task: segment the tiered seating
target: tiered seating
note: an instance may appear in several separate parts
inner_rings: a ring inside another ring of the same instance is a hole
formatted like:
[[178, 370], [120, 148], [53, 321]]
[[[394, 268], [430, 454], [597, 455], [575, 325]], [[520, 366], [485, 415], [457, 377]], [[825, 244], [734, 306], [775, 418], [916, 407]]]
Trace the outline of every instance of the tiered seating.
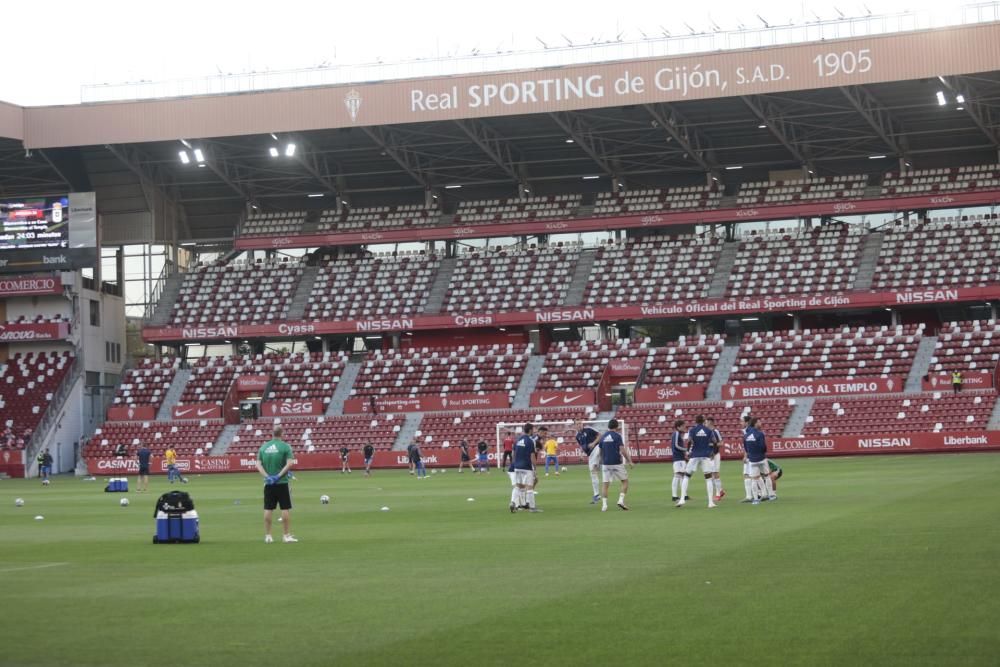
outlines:
[[569, 195], [541, 196], [518, 199], [497, 199], [460, 202], [454, 218], [455, 223], [468, 224], [483, 224], [504, 221], [527, 221], [543, 219], [566, 218], [573, 217], [581, 200], [581, 194]]
[[391, 449], [397, 433], [401, 428], [405, 418], [401, 415], [380, 415], [376, 416], [356, 416], [268, 419], [252, 421], [241, 425], [226, 453], [238, 455], [256, 453], [261, 445], [270, 439], [275, 422], [279, 420], [284, 430], [283, 439], [290, 444], [295, 452], [322, 453], [338, 452], [343, 445], [352, 450], [359, 450], [367, 443], [380, 450]]
[[158, 410], [166, 396], [180, 363], [180, 359], [167, 357], [159, 360], [151, 359], [144, 359], [136, 366], [128, 370], [125, 374], [113, 400], [113, 405], [132, 406], [150, 406]]
[[254, 212], [249, 215], [243, 227], [242, 236], [256, 236], [291, 235], [300, 233], [307, 214], [307, 211], [281, 211], [277, 212]]
[[856, 278], [861, 244], [866, 230], [854, 225], [828, 225], [797, 233], [780, 233], [769, 235], [750, 235], [741, 242], [726, 289], [727, 296], [774, 295], [845, 291], [851, 288]]
[[0, 427], [4, 432], [0, 446], [22, 449], [40, 422], [56, 390], [63, 381], [74, 361], [69, 352], [57, 353], [32, 353], [14, 354], [0, 372]]
[[737, 196], [737, 205], [744, 206], [770, 205], [836, 199], [851, 199], [863, 197], [868, 180], [867, 175], [842, 175], [828, 177], [770, 181], [763, 181], [744, 183]]
[[592, 341], [581, 341], [557, 343], [549, 350], [536, 385], [536, 391], [573, 391], [589, 389], [595, 389], [599, 383], [609, 360], [615, 358], [642, 357], [649, 361], [655, 354], [655, 349], [648, 347], [649, 339], [635, 339], [610, 342]]
[[655, 189], [631, 190], [619, 193], [600, 192], [595, 200], [594, 215], [601, 216], [637, 213], [662, 212], [676, 210], [710, 208], [717, 207], [723, 193], [716, 183], [710, 186], [695, 186]]
[[382, 256], [361, 258], [347, 257], [330, 261], [322, 265], [313, 287], [305, 315], [306, 319], [318, 320], [354, 318], [371, 316], [410, 315], [419, 312], [426, 303], [431, 285], [440, 263], [436, 256], [414, 255], [398, 257]]
[[440, 209], [419, 204], [409, 204], [407, 205], [357, 208], [339, 213], [334, 210], [324, 210], [320, 215], [317, 230], [323, 232], [332, 231], [345, 232], [369, 229], [378, 230], [437, 225], [441, 214]]
[[682, 299], [697, 299], [706, 296], [722, 247], [722, 241], [716, 237], [687, 235], [673, 236], [661, 235], [639, 239], [629, 238], [624, 243], [604, 245], [597, 250], [583, 303], [591, 305], [621, 305], [633, 303], [650, 303]]
[[939, 332], [935, 348], [935, 353], [930, 362], [930, 373], [950, 373], [957, 370], [966, 375], [974, 373], [992, 373], [1000, 361], [1000, 323], [994, 320], [984, 320], [946, 323]]
[[967, 392], [956, 395], [943, 392], [863, 398], [820, 399], [816, 401], [803, 431], [804, 436], [896, 433], [983, 430], [987, 425], [996, 397], [992, 391], [984, 392]]
[[355, 396], [385, 395], [398, 396], [497, 393], [502, 392], [513, 398], [530, 353], [527, 345], [495, 345], [456, 348], [423, 348], [419, 350], [393, 351], [374, 351], [369, 354], [350, 393]]
[[260, 262], [250, 265], [237, 263], [204, 267], [186, 275], [173, 309], [172, 320], [175, 325], [203, 323], [270, 323], [283, 318], [302, 273], [302, 263], [285, 259], [279, 262]]
[[940, 219], [909, 225], [898, 223], [885, 231], [872, 288], [881, 289], [904, 287], [975, 286], [1000, 282], [1000, 262], [995, 261], [1000, 251], [1000, 222], [995, 215], [973, 216], [972, 221], [961, 221], [954, 218]]
[[266, 374], [271, 376], [270, 388], [264, 400], [297, 399], [320, 399], [325, 407], [332, 397], [346, 361], [345, 353], [329, 352], [305, 354], [299, 353], [289, 356], [279, 354], [259, 355], [252, 357], [203, 357], [196, 362], [178, 404], [213, 403], [221, 405], [228, 393], [234, 379], [240, 375]]
[[450, 282], [444, 308], [448, 312], [491, 312], [552, 307], [562, 304], [579, 257], [579, 249], [561, 246], [537, 249], [513, 249], [481, 253], [471, 253], [459, 258]]
[[503, 422], [521, 425], [526, 422], [561, 421], [566, 423], [565, 429], [559, 430], [550, 425], [550, 434], [566, 444], [575, 446], [575, 421], [594, 419], [597, 415], [587, 408], [575, 408], [543, 409], [535, 408], [528, 410], [491, 411], [472, 411], [460, 413], [427, 413], [421, 423], [420, 430], [415, 433], [414, 439], [418, 444], [428, 446], [458, 446], [460, 440], [466, 440], [472, 448], [481, 440], [485, 440], [490, 446], [490, 452], [495, 452], [497, 437], [497, 424]]
[[209, 455], [224, 426], [222, 420], [210, 420], [200, 422], [193, 421], [175, 422], [168, 421], [136, 422], [107, 422], [88, 440], [83, 449], [83, 456], [87, 458], [112, 457], [116, 446], [123, 443], [127, 446], [129, 456], [133, 456], [143, 443], [157, 456], [172, 446], [179, 455]]
[[887, 326], [813, 330], [807, 329], [800, 332], [745, 333], [737, 361], [730, 376], [730, 382], [779, 382], [786, 379], [846, 378], [897, 375], [908, 375], [923, 332], [924, 324], [892, 327]]
[[694, 425], [696, 416], [700, 414], [713, 418], [725, 442], [739, 441], [743, 426], [742, 416], [748, 413], [759, 418], [762, 430], [771, 437], [780, 437], [794, 408], [794, 401], [729, 401], [724, 402], [673, 403], [636, 405], [620, 408], [616, 414], [629, 425], [629, 431], [633, 444], [649, 444], [669, 446], [674, 429], [672, 424], [678, 419], [684, 419], [688, 429]]
[[890, 172], [885, 176], [881, 190], [882, 196], [903, 195], [940, 192], [949, 193], [980, 189], [992, 189], [1000, 187], [1000, 164], [988, 164], [957, 167], [917, 170], [902, 172]]
[[724, 338], [718, 335], [704, 336], [680, 337], [679, 340], [653, 349], [653, 354], [648, 358], [645, 366], [644, 385], [681, 384], [708, 384], [724, 346]]

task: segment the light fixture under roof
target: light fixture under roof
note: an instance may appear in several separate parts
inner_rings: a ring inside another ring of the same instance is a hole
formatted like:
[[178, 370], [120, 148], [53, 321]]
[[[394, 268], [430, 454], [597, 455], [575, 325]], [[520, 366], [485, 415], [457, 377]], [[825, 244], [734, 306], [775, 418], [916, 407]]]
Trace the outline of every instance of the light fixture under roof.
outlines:
[[943, 91], [937, 91], [936, 95], [937, 101], [939, 106], [945, 106], [947, 102]]
[[725, 169], [728, 170], [739, 170], [743, 168], [743, 166], [741, 165], [733, 165], [729, 166], [726, 166]]
[[571, 138], [566, 138], [565, 141], [565, 143], [570, 144], [575, 143], [575, 140]]
[[291, 157], [295, 155], [296, 149], [296, 144], [292, 143], [288, 143], [285, 148], [284, 153], [286, 157]]
[[195, 160], [199, 163], [203, 163], [205, 160], [204, 154], [200, 148], [194, 148], [194, 154]]
[[269, 153], [271, 157], [278, 157], [279, 155], [279, 151], [277, 147], [273, 146], [269, 148]]
[[740, 321], [747, 322], [754, 322], [759, 321], [759, 317], [745, 317], [740, 319], [742, 320]]
[[189, 164], [191, 160], [186, 150], [180, 150], [179, 153], [179, 157], [182, 164]]
[[319, 198], [324, 197], [324, 193], [311, 193], [307, 195], [307, 197], [312, 198]]
[[448, 185], [444, 186], [446, 190], [447, 189], [458, 189], [462, 188], [462, 185], [458, 184], [451, 184], [453, 185]]
[[868, 156], [868, 159], [873, 159], [871, 160], [880, 159], [885, 159], [887, 156], [883, 154], [880, 154], [876, 155], [872, 155]]
[[584, 176], [583, 175], [582, 180], [595, 180], [600, 178], [600, 176], [598, 175], [590, 175], [588, 176]]
[[762, 123], [757, 126], [759, 130], [760, 129], [766, 129], [767, 127], [767, 125]]

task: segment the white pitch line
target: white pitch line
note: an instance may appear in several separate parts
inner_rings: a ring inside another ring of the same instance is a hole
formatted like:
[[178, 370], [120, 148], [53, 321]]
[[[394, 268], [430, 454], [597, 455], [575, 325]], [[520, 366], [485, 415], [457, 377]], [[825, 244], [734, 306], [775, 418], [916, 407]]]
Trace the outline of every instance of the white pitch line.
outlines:
[[54, 563], [48, 563], [28, 566], [5, 568], [0, 569], [0, 573], [14, 572], [18, 571], [44, 569], [68, 565], [70, 563], [64, 562], [58, 562]]

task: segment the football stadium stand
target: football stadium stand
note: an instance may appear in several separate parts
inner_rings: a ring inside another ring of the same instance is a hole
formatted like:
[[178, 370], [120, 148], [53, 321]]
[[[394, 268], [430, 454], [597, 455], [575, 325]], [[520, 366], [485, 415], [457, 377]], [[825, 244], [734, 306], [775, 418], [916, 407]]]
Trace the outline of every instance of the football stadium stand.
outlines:
[[419, 312], [425, 304], [440, 262], [435, 256], [415, 255], [398, 257], [381, 256], [371, 257], [347, 256], [323, 263], [313, 285], [305, 316], [307, 320], [358, 318], [373, 316], [409, 315]]
[[906, 195], [924, 193], [950, 193], [978, 189], [995, 189], [1000, 186], [1000, 164], [987, 164], [945, 168], [910, 170], [904, 173], [890, 172], [883, 178], [881, 195]]
[[[457, 447], [461, 440], [466, 440], [474, 452], [476, 443], [484, 439], [490, 446], [490, 453], [495, 450], [498, 423], [522, 424], [526, 422], [555, 421], [566, 422], [566, 433], [575, 431], [574, 421], [592, 419], [596, 416], [589, 408], [557, 408], [545, 409], [494, 411], [473, 411], [458, 413], [431, 413], [425, 414], [414, 439], [419, 444], [428, 444], [433, 443], [437, 446]], [[560, 434], [556, 438], [563, 438], [567, 445], [575, 445], [572, 435]]]
[[930, 371], [937, 373], [950, 373], [957, 370], [965, 375], [976, 373], [981, 374], [993, 373], [1000, 362], [1000, 323], [994, 320], [983, 320], [945, 323], [939, 331], [935, 348], [935, 353], [930, 362]]
[[174, 305], [172, 321], [176, 324], [214, 323], [220, 321], [243, 323], [271, 323], [283, 318], [302, 273], [302, 264], [286, 257], [281, 261], [258, 262], [251, 264], [242, 263], [206, 266], [187, 274], [180, 289], [180, 297]]
[[160, 455], [169, 448], [174, 448], [179, 455], [194, 455], [198, 453], [210, 453], [223, 428], [223, 422], [218, 420], [199, 421], [105, 422], [102, 427], [98, 428], [82, 449], [85, 457], [112, 457], [118, 444], [125, 444], [129, 457], [133, 457], [142, 444], [149, 448], [154, 455]]
[[573, 217], [581, 200], [581, 195], [557, 195], [530, 197], [518, 199], [498, 199], [460, 202], [454, 217], [454, 223], [471, 224], [484, 224], [494, 222], [509, 222], [565, 218]]
[[687, 429], [692, 427], [698, 414], [713, 418], [725, 442], [738, 442], [744, 425], [742, 419], [745, 414], [750, 414], [760, 420], [760, 426], [769, 434], [780, 435], [794, 407], [794, 401], [763, 401], [753, 400], [738, 402], [663, 403], [635, 405], [619, 409], [617, 415], [631, 425], [630, 437], [638, 439], [640, 444], [654, 444], [669, 446], [676, 419], [685, 420]]
[[864, 193], [868, 180], [867, 175], [844, 175], [818, 178], [749, 182], [742, 185], [737, 196], [737, 204], [744, 206], [795, 203], [819, 200], [844, 200], [860, 198]]
[[609, 341], [581, 341], [555, 344], [548, 353], [536, 386], [537, 391], [571, 391], [597, 388], [609, 360], [624, 358], [641, 358], [644, 364], [655, 355], [655, 349], [649, 347], [649, 339]]
[[2, 432], [0, 446], [17, 449], [23, 449], [29, 438], [39, 424], [56, 390], [63, 381], [73, 362], [73, 356], [68, 352], [30, 353], [17, 353], [7, 361], [0, 375], [0, 428]]
[[957, 395], [941, 392], [889, 396], [854, 398], [825, 398], [816, 400], [803, 431], [805, 436], [877, 433], [961, 431], [985, 429], [996, 399], [994, 392], [968, 392]]
[[712, 208], [717, 207], [722, 196], [722, 191], [716, 183], [711, 186], [693, 186], [657, 189], [630, 190], [625, 192], [615, 193], [601, 192], [597, 196], [593, 213], [598, 216], [604, 216], [643, 213], [651, 213], [676, 210]]
[[324, 232], [341, 232], [371, 230], [401, 229], [439, 224], [440, 212], [437, 208], [414, 204], [394, 206], [383, 206], [367, 208], [356, 208], [339, 212], [332, 210], [325, 210], [320, 213], [317, 231]]
[[130, 406], [152, 406], [156, 411], [161, 406], [175, 376], [181, 360], [175, 357], [166, 357], [159, 360], [151, 359], [144, 359], [134, 367], [126, 371], [112, 401], [113, 405]]
[[[390, 450], [403, 422], [403, 416], [387, 414], [375, 416], [316, 417], [308, 418], [282, 418], [280, 422], [284, 430], [284, 439], [297, 451], [312, 453], [331, 453], [339, 451], [343, 447], [357, 451], [369, 442], [378, 450]], [[263, 441], [270, 438], [276, 420], [262, 419], [242, 423], [226, 454], [255, 454]]]

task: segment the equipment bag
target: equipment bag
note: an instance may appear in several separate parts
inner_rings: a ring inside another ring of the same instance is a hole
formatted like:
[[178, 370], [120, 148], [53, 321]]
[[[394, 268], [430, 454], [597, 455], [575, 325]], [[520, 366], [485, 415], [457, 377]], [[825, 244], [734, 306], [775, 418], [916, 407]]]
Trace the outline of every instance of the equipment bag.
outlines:
[[160, 511], [170, 514], [175, 514], [187, 512], [195, 509], [195, 505], [189, 494], [184, 491], [175, 490], [163, 494], [159, 497], [154, 510], [154, 519]]

